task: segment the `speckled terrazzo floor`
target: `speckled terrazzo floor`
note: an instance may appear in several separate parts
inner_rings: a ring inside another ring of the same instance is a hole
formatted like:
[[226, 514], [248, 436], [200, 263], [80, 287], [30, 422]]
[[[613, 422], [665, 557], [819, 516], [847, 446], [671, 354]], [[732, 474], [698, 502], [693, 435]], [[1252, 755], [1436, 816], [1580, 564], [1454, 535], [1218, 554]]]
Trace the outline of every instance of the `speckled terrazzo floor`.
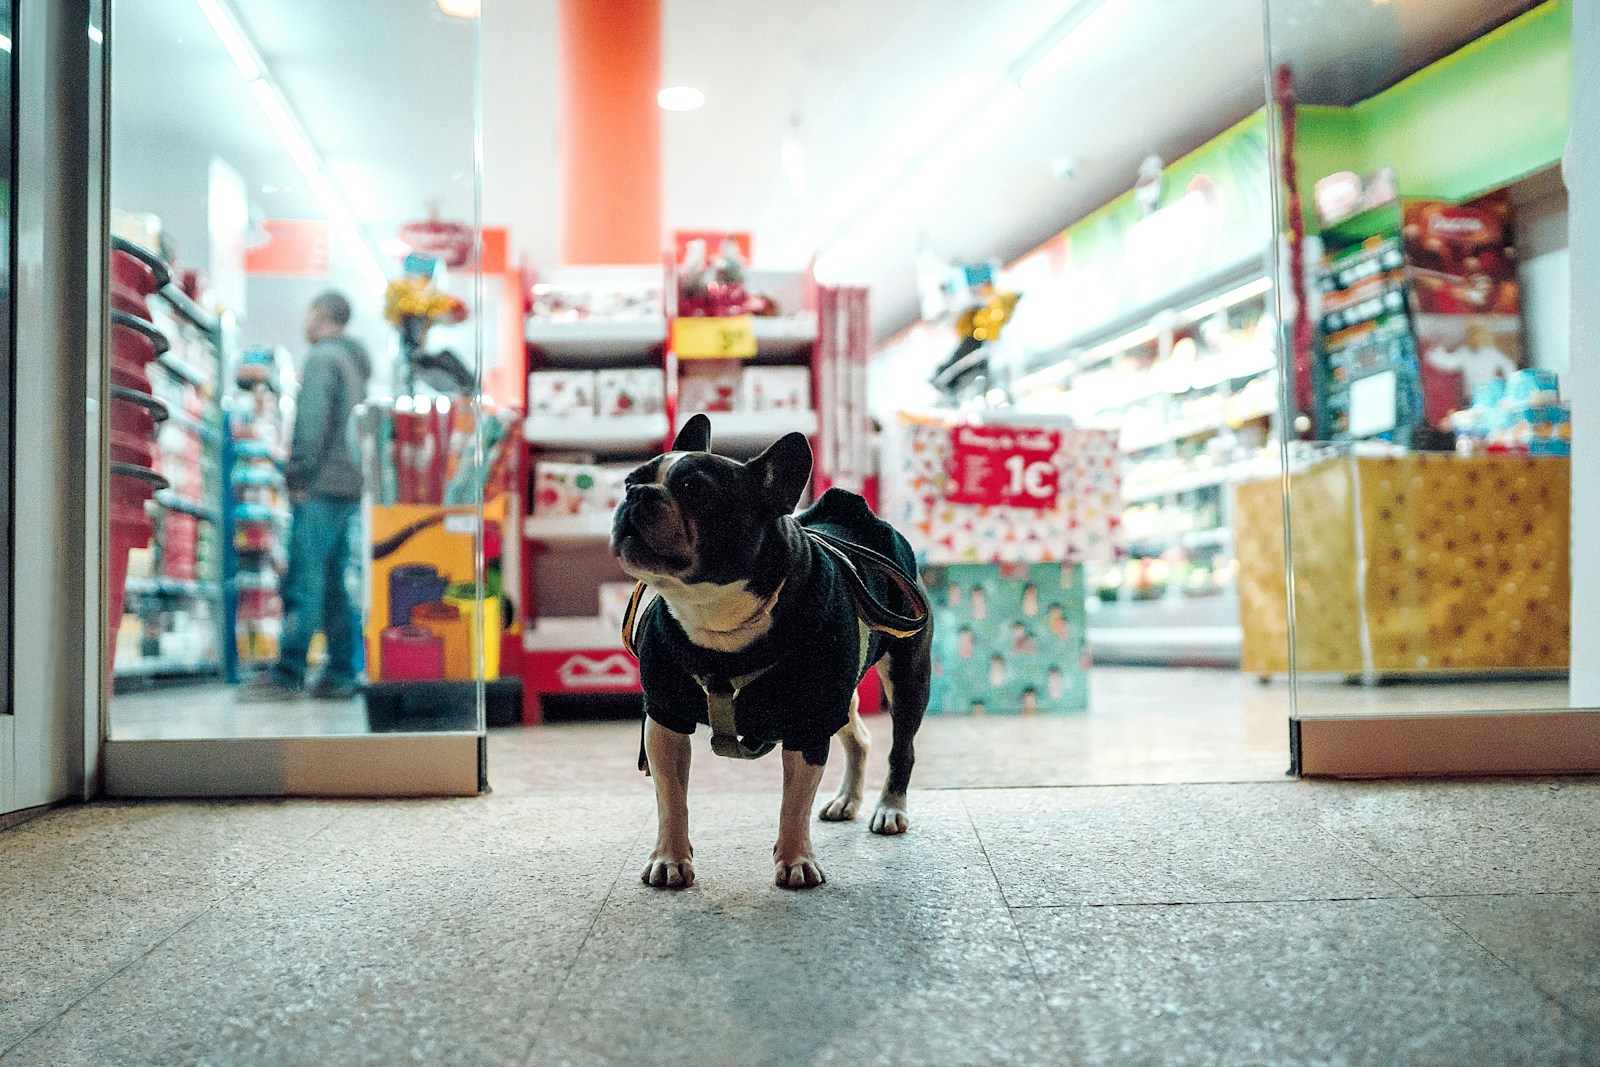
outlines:
[[901, 840], [872, 838], [860, 824], [818, 825], [814, 837], [830, 882], [805, 894], [772, 888], [768, 860], [778, 799], [758, 763], [740, 793], [728, 785], [693, 796], [699, 884], [687, 892], [652, 891], [637, 880], [651, 840], [652, 804], [644, 781], [453, 801], [96, 804], [52, 812], [0, 834], [0, 1064], [1188, 1064], [1600, 1064], [1600, 781], [1575, 779], [1403, 784], [1262, 783], [927, 790], [913, 794], [914, 830]]

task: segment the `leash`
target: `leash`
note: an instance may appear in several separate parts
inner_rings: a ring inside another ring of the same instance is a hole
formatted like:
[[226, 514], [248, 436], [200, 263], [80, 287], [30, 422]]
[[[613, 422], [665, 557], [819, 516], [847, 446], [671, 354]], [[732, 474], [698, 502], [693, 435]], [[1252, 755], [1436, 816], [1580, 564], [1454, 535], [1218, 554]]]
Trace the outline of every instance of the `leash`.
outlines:
[[[905, 572], [896, 561], [871, 549], [810, 529], [802, 530], [819, 550], [838, 563], [851, 595], [860, 630], [861, 658], [857, 670], [864, 670], [869, 633], [874, 632], [901, 639], [915, 636], [926, 628], [931, 610], [927, 596], [918, 582]], [[713, 752], [730, 758], [756, 759], [775, 748], [774, 741], [751, 746], [738, 738], [733, 709], [739, 692], [777, 666], [775, 662], [750, 673], [727, 679], [698, 675], [692, 677], [707, 695], [708, 720], [711, 727]], [[625, 650], [637, 660], [635, 640], [638, 619], [647, 585], [639, 580], [631, 594], [623, 619], [621, 636]], [[901, 614], [877, 599], [865, 581], [863, 569], [884, 575], [912, 608], [912, 615]], [[648, 775], [648, 765], [641, 732], [640, 769]]]

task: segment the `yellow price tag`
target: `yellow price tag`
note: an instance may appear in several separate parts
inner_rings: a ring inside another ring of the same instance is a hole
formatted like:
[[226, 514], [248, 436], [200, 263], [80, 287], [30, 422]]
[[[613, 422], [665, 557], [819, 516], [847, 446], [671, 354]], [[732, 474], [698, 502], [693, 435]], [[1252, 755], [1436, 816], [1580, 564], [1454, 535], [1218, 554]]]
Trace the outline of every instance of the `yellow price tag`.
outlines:
[[675, 319], [673, 323], [673, 348], [680, 359], [713, 359], [750, 358], [757, 354], [757, 345], [751, 315], [728, 317], [691, 317]]

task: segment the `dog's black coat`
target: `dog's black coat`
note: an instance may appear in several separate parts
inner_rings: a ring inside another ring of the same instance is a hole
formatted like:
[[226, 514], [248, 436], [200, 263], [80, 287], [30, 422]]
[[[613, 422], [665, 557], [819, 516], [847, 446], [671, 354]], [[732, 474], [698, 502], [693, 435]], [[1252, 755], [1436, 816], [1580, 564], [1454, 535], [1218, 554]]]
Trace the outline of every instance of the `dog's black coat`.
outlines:
[[[781, 742], [785, 749], [802, 752], [808, 764], [824, 765], [832, 736], [847, 723], [854, 691], [867, 669], [884, 655], [887, 638], [869, 630], [864, 657], [854, 601], [840, 564], [803, 534], [805, 527], [868, 548], [894, 560], [908, 575], [916, 575], [915, 557], [904, 537], [875, 515], [860, 496], [834, 487], [800, 515], [778, 519], [781, 543], [758, 557], [760, 571], [750, 576], [750, 587], [761, 592], [783, 587], [774, 609], [772, 629], [750, 646], [736, 653], [721, 653], [692, 644], [663, 601], [656, 599], [639, 622], [635, 639], [647, 716], [678, 733], [693, 733], [697, 725], [708, 723], [707, 696], [694, 676], [728, 681], [774, 665], [740, 692], [734, 704], [739, 736], [748, 742]], [[886, 577], [869, 568], [861, 573], [873, 595], [886, 605], [896, 605], [901, 595]]]

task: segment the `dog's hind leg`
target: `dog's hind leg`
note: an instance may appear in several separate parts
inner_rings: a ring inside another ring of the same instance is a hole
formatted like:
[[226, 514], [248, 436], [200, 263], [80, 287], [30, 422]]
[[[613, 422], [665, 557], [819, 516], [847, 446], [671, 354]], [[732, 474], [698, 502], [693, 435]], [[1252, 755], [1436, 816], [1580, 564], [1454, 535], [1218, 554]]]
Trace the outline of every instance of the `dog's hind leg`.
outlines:
[[870, 746], [870, 733], [859, 713], [859, 696], [853, 696], [848, 723], [836, 734], [843, 747], [846, 758], [844, 775], [837, 795], [821, 809], [818, 817], [826, 821], [852, 821], [857, 815], [863, 799], [865, 779], [865, 765]]
[[888, 759], [888, 775], [877, 807], [871, 819], [870, 828], [875, 834], [892, 835], [903, 833], [908, 829], [907, 792], [914, 763], [914, 738], [921, 725], [930, 696], [932, 627], [913, 637], [892, 642], [885, 663], [878, 664], [893, 724], [893, 737]]

